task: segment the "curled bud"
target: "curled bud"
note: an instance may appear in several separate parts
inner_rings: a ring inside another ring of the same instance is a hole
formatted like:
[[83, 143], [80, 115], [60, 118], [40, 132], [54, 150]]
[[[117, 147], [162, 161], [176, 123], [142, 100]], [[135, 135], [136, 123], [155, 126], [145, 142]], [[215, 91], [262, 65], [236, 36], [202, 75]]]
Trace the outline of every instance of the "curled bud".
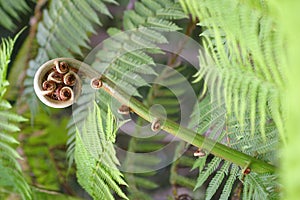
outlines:
[[56, 83], [53, 81], [44, 81], [42, 85], [43, 93], [45, 95], [52, 93], [56, 88]]
[[59, 96], [62, 101], [64, 101], [69, 100], [74, 98], [73, 90], [69, 87], [67, 86], [63, 87], [62, 87], [59, 92]]
[[56, 60], [57, 61], [54, 61], [56, 71], [61, 74], [64, 74], [68, 72], [69, 71], [69, 67], [67, 63], [65, 62], [60, 62]]
[[64, 84], [65, 84], [69, 86], [74, 86], [76, 82], [76, 79], [78, 79], [77, 75], [72, 71], [70, 71], [63, 76], [63, 80]]
[[47, 78], [48, 81], [53, 81], [57, 83], [62, 83], [63, 82], [62, 77], [63, 79], [62, 75], [54, 71], [50, 72], [50, 73]]

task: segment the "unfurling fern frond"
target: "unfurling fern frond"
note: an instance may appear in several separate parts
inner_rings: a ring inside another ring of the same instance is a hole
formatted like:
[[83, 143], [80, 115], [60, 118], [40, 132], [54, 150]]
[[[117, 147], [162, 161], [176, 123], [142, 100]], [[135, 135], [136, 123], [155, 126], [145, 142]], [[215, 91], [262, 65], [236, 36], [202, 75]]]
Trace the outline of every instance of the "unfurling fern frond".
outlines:
[[7, 72], [7, 68], [10, 61], [10, 58], [15, 41], [18, 36], [17, 35], [13, 41], [12, 39], [2, 40], [0, 51], [0, 153], [0, 186], [11, 191], [19, 193], [23, 199], [31, 199], [31, 190], [25, 179], [22, 174], [21, 168], [18, 162], [21, 158], [17, 152], [12, 146], [13, 146], [19, 143], [11, 136], [7, 133], [15, 132], [20, 130], [16, 124], [16, 123], [21, 122], [26, 120], [26, 119], [10, 111], [11, 106], [8, 101], [5, 100], [4, 97], [8, 83], [6, 79]]
[[16, 0], [12, 1], [0, 0], [0, 25], [10, 30], [12, 30], [16, 28], [16, 25], [14, 24], [14, 20], [20, 20], [20, 14], [23, 13], [23, 14], [31, 9], [29, 7], [27, 4], [26, 0]]
[[124, 199], [128, 199], [121, 189], [119, 185], [127, 185], [123, 179], [123, 176], [116, 166], [119, 164], [113, 144], [115, 138], [116, 126], [116, 122], [113, 115], [109, 109], [105, 118], [103, 118], [103, 113], [95, 103], [94, 106], [90, 108], [86, 121], [82, 125], [82, 127], [77, 127], [76, 139], [75, 160], [77, 167], [77, 173], [78, 181], [89, 194], [95, 199], [115, 199], [111, 193], [111, 189]]
[[[26, 88], [24, 92], [29, 98], [26, 99], [29, 104], [32, 112], [36, 110], [37, 105], [35, 96], [33, 96], [33, 77], [38, 68], [45, 62], [50, 59], [58, 57], [72, 57], [76, 56], [83, 57], [82, 48], [89, 48], [88, 40], [89, 42], [88, 34], [94, 32], [94, 24], [101, 25], [99, 18], [96, 11], [111, 16], [103, 0], [90, 1], [72, 0], [68, 1], [54, 0], [49, 2], [48, 8], [44, 10], [42, 22], [39, 22], [36, 38], [39, 45], [39, 48], [35, 59], [29, 62], [29, 68], [27, 72], [28, 77], [25, 81]], [[111, 3], [116, 3], [112, 0]]]
[[[249, 113], [251, 124], [251, 132], [254, 133], [256, 128], [258, 128], [263, 138], [266, 139], [265, 128], [266, 119], [270, 116], [274, 121], [284, 141], [284, 123], [285, 115], [283, 105], [283, 91], [285, 87], [286, 71], [282, 68], [283, 64], [278, 55], [284, 54], [284, 39], [276, 29], [276, 21], [268, 11], [268, 7], [264, 5], [248, 6], [247, 3], [242, 1], [228, 0], [220, 2], [215, 0], [211, 1], [185, 1], [181, 0], [182, 5], [199, 18], [201, 26], [206, 30], [201, 34], [205, 48], [212, 58], [211, 63], [200, 56], [201, 67], [197, 76], [197, 80], [204, 78], [208, 83], [217, 85], [218, 90], [223, 90], [225, 98], [227, 113], [234, 113], [238, 118], [242, 127], [249, 107], [250, 109]], [[255, 127], [256, 114], [260, 119], [259, 127]], [[223, 94], [219, 91], [216, 91], [217, 94]]]
[[251, 199], [255, 200], [266, 199], [279, 199], [278, 192], [276, 191], [278, 188], [278, 183], [277, 178], [275, 175], [267, 174], [259, 174], [261, 175], [255, 174], [250, 174], [245, 177], [244, 182], [243, 194], [242, 195], [243, 199]]

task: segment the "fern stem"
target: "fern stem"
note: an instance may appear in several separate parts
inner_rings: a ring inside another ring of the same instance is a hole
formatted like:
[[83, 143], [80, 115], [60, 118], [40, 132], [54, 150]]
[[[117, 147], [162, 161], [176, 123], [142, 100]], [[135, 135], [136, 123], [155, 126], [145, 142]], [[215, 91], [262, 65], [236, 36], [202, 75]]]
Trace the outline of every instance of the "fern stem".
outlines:
[[[205, 141], [205, 146], [212, 147], [210, 151], [212, 154], [235, 164], [239, 166], [243, 169], [249, 167], [252, 172], [263, 173], [274, 173], [276, 169], [275, 166], [238, 151], [227, 146], [205, 137], [191, 130], [181, 126], [177, 123], [171, 120], [167, 119], [161, 125], [161, 129], [162, 129], [175, 136], [197, 147], [202, 148]], [[160, 116], [154, 112], [149, 112], [149, 110], [146, 106], [136, 99], [129, 95], [121, 89], [110, 80], [105, 75], [101, 74], [87, 64], [81, 62], [74, 59], [68, 58], [58, 58], [51, 61], [52, 63], [56, 60], [63, 61], [76, 68], [80, 68], [81, 74], [92, 80], [96, 78], [101, 79], [102, 83], [101, 88], [121, 103], [126, 105], [129, 107], [138, 115], [151, 123], [155, 120], [160, 119]]]
[[[205, 140], [206, 145], [213, 146], [210, 153], [216, 156], [236, 164], [243, 168], [248, 166], [253, 172], [262, 173], [274, 173], [276, 168], [272, 165], [263, 161], [238, 151], [215, 141], [207, 138], [189, 129], [183, 127], [173, 121], [166, 119], [163, 125], [162, 124], [162, 129], [175, 136], [197, 147], [201, 148]], [[151, 112], [140, 102], [136, 99], [130, 96], [115, 85], [113, 82], [103, 75], [101, 75], [101, 79], [103, 82], [102, 88], [112, 96], [122, 103], [128, 106], [137, 114], [141, 117], [150, 122], [152, 122], [159, 117], [155, 113]]]

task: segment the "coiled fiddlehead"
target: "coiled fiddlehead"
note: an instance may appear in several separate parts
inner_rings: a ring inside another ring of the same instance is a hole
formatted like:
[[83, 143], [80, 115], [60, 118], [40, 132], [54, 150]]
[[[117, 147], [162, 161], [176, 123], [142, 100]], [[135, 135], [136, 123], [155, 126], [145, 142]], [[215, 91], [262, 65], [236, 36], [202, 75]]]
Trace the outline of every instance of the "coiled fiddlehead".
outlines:
[[[175, 122], [168, 119], [165, 120], [163, 124], [155, 123], [159, 118], [157, 113], [150, 113], [148, 108], [141, 103], [137, 99], [133, 98], [117, 86], [104, 75], [99, 73], [88, 65], [77, 60], [69, 58], [58, 58], [49, 61], [42, 65], [36, 73], [34, 80], [34, 88], [37, 95], [44, 104], [56, 108], [63, 108], [69, 106], [74, 103], [81, 93], [82, 84], [80, 80], [84, 78], [90, 80], [91, 87], [95, 89], [102, 89], [121, 103], [126, 105], [134, 112], [141, 117], [150, 122], [154, 122], [155, 128], [160, 128], [189, 143], [197, 147], [201, 148], [204, 142], [207, 142], [207, 145], [212, 145], [211, 153], [218, 157], [219, 157], [243, 167], [249, 167], [253, 172], [262, 173], [270, 172], [271, 173], [275, 171], [275, 167], [270, 164], [243, 153], [221, 144], [214, 141], [186, 128], [182, 127]], [[68, 85], [64, 83], [64, 77], [69, 74], [67, 72], [74, 72], [74, 77], [69, 79], [72, 84]], [[73, 86], [72, 85], [75, 79], [76, 80]]]
[[[82, 84], [80, 76], [91, 76], [90, 69], [85, 64], [70, 58], [58, 58], [49, 61], [42, 65], [38, 70], [35, 75], [34, 80], [34, 89], [36, 94], [41, 101], [45, 104], [51, 107], [58, 108], [62, 108], [67, 107], [73, 104], [81, 93]], [[82, 71], [79, 70], [80, 67], [84, 67]]]

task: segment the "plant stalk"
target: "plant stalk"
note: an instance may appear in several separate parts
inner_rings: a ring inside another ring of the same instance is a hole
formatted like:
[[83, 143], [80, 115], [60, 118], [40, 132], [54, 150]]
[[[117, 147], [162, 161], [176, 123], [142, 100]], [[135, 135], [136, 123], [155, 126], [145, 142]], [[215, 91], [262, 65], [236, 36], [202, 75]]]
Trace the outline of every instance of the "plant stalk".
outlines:
[[[216, 143], [215, 141], [205, 137], [189, 129], [183, 127], [173, 121], [166, 119], [162, 125], [162, 129], [171, 134], [197, 147], [201, 148], [204, 142], [214, 147], [209, 152], [216, 156], [231, 162], [243, 168], [250, 168], [252, 172], [263, 173], [274, 173], [276, 168], [272, 165], [248, 155], [231, 148], [220, 143]], [[160, 118], [156, 114], [150, 113], [148, 108], [147, 108], [140, 102], [136, 99], [130, 96], [125, 92], [116, 86], [113, 82], [103, 75], [101, 75], [101, 79], [103, 82], [102, 88], [121, 103], [126, 105], [129, 107], [138, 115], [151, 123], [152, 122]]]
[[[161, 125], [161, 129], [201, 149], [205, 140], [205, 145], [211, 146], [210, 153], [216, 156], [233, 163], [239, 166], [243, 169], [249, 168], [251, 172], [262, 173], [275, 173], [276, 167], [268, 163], [236, 150], [210, 139], [203, 136], [191, 130], [181, 126], [177, 123], [169, 119], [165, 119]], [[103, 83], [101, 88], [104, 90], [121, 103], [126, 105], [129, 107], [138, 115], [151, 123], [155, 121], [160, 119], [158, 114], [149, 111], [147, 107], [139, 101], [133, 97], [129, 95], [109, 79], [105, 75], [101, 74], [94, 69], [88, 65], [84, 63], [78, 64], [79, 61], [72, 59], [67, 59], [70, 64], [79, 65], [84, 68], [83, 73], [88, 77], [92, 79], [93, 78], [99, 77]]]

